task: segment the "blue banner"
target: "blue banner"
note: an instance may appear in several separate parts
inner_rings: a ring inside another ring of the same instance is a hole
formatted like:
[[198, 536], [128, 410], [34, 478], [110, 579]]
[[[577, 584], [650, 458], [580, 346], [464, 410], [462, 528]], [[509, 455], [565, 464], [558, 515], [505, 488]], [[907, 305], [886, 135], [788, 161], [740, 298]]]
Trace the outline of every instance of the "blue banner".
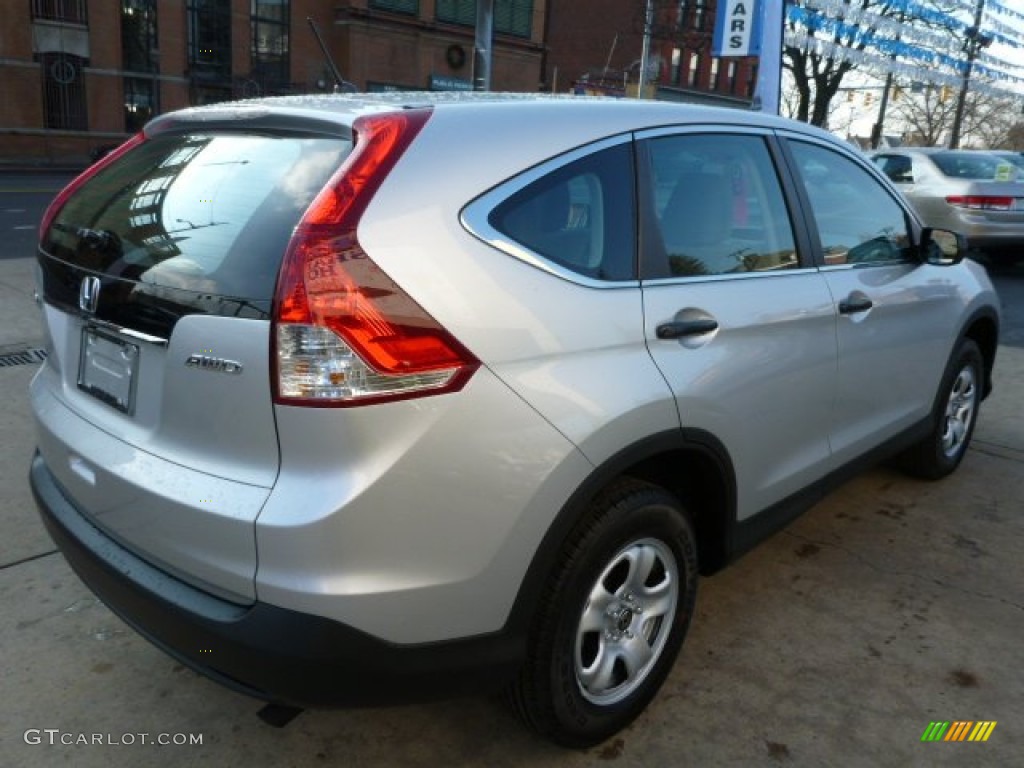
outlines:
[[761, 42], [760, 25], [759, 0], [719, 0], [713, 39], [712, 54], [717, 57], [742, 57], [759, 55]]

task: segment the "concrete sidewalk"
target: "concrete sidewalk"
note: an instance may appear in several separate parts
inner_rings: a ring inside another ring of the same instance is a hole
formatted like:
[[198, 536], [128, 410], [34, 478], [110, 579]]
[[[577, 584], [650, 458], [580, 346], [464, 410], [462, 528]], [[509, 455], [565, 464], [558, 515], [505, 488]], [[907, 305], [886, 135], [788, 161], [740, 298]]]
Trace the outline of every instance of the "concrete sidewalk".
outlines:
[[[616, 739], [588, 752], [567, 752], [532, 738], [496, 701], [474, 699], [394, 709], [305, 713], [281, 731], [255, 718], [261, 704], [195, 676], [140, 638], [93, 598], [55, 551], [38, 520], [25, 479], [34, 441], [25, 393], [36, 364], [0, 367], [0, 609], [0, 767], [70, 765], [80, 768], [206, 766], [576, 766], [614, 764], [625, 766], [1019, 766], [1024, 749], [1024, 671], [1021, 666], [1024, 619], [1024, 348], [1002, 347], [999, 353], [995, 394], [983, 407], [974, 445], [957, 474], [938, 484], [916, 482], [884, 468], [865, 473], [721, 574], [702, 582], [693, 628], [675, 670], [646, 715]], [[38, 346], [42, 342], [32, 295], [32, 260], [0, 260], [0, 353]], [[986, 743], [921, 743], [921, 736], [931, 721], [997, 721]]]

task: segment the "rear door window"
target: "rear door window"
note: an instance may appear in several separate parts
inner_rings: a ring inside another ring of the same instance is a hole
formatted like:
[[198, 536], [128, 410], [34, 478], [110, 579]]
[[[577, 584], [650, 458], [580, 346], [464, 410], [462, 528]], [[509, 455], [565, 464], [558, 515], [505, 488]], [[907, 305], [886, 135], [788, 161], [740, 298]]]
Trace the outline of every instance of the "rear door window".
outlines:
[[173, 292], [180, 303], [182, 291], [209, 297], [231, 297], [256, 301], [270, 301], [279, 266], [291, 234], [301, 215], [351, 149], [351, 142], [341, 138], [197, 133], [155, 136], [85, 183], [61, 209], [41, 246], [44, 252], [73, 266], [139, 284], [152, 295]]
[[653, 209], [653, 236], [646, 241], [644, 278], [713, 276], [750, 272], [771, 272], [798, 268], [799, 262], [791, 221], [773, 161], [763, 138], [755, 135], [681, 134], [653, 138], [647, 141], [647, 195]]

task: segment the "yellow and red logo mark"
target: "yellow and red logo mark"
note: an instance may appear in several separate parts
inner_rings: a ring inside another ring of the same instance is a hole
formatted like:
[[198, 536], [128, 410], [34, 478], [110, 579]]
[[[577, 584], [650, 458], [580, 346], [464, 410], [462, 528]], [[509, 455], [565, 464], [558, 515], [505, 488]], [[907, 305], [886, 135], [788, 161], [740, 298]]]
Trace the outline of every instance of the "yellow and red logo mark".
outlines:
[[921, 736], [921, 742], [934, 742], [938, 741], [961, 742], [966, 741], [979, 742], [988, 741], [998, 721], [932, 721]]

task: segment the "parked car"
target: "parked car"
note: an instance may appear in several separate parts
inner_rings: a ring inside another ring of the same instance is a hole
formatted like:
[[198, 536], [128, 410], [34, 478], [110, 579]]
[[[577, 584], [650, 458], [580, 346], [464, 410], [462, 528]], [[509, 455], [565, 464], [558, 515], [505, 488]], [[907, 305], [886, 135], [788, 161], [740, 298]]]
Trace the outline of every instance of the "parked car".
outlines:
[[926, 227], [872, 164], [822, 131], [769, 115], [654, 102], [403, 93], [385, 96], [289, 97], [189, 109], [162, 116], [59, 193], [41, 223], [37, 276], [49, 356], [30, 386], [39, 442], [29, 476], [44, 522], [71, 565], [112, 610], [176, 659], [234, 688], [285, 706], [327, 706], [505, 688], [522, 720], [544, 736], [571, 747], [593, 745], [624, 727], [646, 707], [673, 666], [693, 613], [698, 577], [723, 567], [858, 469], [890, 456], [927, 479], [952, 473], [965, 454], [991, 378], [999, 327], [998, 300], [982, 267], [963, 259], [962, 237]]
[[[1024, 169], [1024, 153], [1011, 150], [992, 150], [990, 153], [999, 159], [1010, 162], [1019, 169]], [[1018, 170], [1018, 176], [1022, 174], [1022, 170]]]
[[1024, 256], [1024, 174], [1012, 159], [977, 150], [953, 150], [938, 148], [900, 148], [881, 150], [871, 156], [874, 161], [911, 202], [925, 223], [930, 226], [955, 230], [967, 236], [970, 247], [1015, 260]]

